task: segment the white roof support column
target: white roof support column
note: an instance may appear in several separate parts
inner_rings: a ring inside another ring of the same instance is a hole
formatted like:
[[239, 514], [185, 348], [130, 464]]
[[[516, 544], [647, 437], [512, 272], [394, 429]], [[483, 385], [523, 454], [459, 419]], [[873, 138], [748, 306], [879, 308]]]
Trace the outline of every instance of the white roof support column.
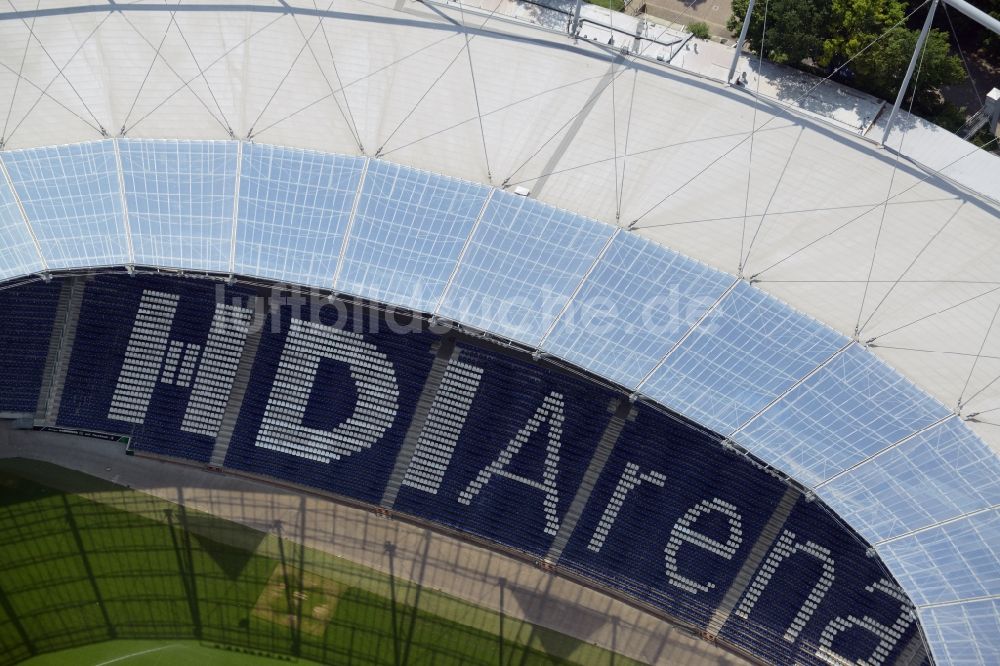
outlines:
[[354, 221], [356, 216], [357, 210], [364, 187], [368, 169], [370, 164], [371, 158], [366, 157], [359, 180], [357, 190], [354, 197], [350, 214], [345, 230], [336, 268], [332, 283], [332, 289], [336, 291], [337, 286], [342, 269]]
[[497, 190], [496, 188], [491, 188], [480, 209], [460, 252], [456, 260], [455, 265], [442, 292], [441, 296], [433, 311], [432, 315], [437, 315], [451, 288], [454, 280], [460, 269], [463, 260], [490, 203]]
[[888, 139], [895, 119], [907, 90], [914, 71], [930, 30], [939, 0], [932, 0], [928, 13], [917, 41], [907, 70], [898, 92], [894, 105], [887, 121], [881, 144], [885, 145]]
[[951, 6], [968, 17], [982, 25], [996, 34], [1000, 35], [1000, 21], [972, 5], [965, 0], [943, 0], [947, 5]]
[[126, 235], [128, 263], [127, 269], [130, 273], [134, 270], [135, 260], [134, 248], [130, 224], [125, 186], [125, 181], [119, 143], [119, 138], [113, 138], [112, 141], [116, 165], [119, 186], [123, 220]]
[[231, 244], [228, 270], [231, 279], [235, 272], [235, 258], [237, 238], [237, 233], [241, 176], [243, 149], [244, 141], [237, 141], [236, 169], [235, 178], [231, 236]]
[[735, 47], [734, 55], [731, 64], [726, 81], [727, 84], [731, 84], [733, 80], [734, 76], [747, 34], [750, 20], [755, 4], [755, 0], [750, 0], [737, 43]]

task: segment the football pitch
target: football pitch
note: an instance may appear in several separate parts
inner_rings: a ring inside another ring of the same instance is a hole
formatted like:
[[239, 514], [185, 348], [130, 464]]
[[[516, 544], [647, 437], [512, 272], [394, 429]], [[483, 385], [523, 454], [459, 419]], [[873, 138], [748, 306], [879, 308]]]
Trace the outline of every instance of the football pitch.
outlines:
[[259, 531], [53, 465], [16, 459], [0, 461], [0, 664], [148, 665], [177, 663], [262, 666], [279, 663], [484, 665], [595, 664], [622, 666], [638, 663], [574, 638], [476, 606], [437, 591]]

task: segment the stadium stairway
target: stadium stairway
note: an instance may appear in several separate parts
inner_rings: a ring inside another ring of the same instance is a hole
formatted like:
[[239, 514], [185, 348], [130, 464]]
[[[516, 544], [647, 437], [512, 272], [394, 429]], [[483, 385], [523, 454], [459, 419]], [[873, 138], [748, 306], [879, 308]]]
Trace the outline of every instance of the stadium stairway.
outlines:
[[559, 531], [550, 547], [545, 559], [551, 562], [558, 562], [582, 515], [588, 501], [616, 445], [627, 422], [635, 419], [636, 412], [630, 403], [623, 399], [615, 399], [609, 409], [613, 413], [573, 500], [563, 520]]
[[753, 548], [723, 599], [707, 623], [706, 633], [713, 638], [719, 635], [734, 609], [753, 579], [760, 565], [777, 540], [784, 526], [801, 495], [795, 487], [789, 487], [764, 527]]
[[247, 336], [243, 351], [228, 400], [225, 412], [216, 439], [209, 465], [220, 468], [223, 466], [244, 401], [261, 337], [262, 330], [253, 326]]
[[55, 424], [61, 402], [69, 361], [72, 356], [77, 326], [85, 289], [85, 278], [75, 277], [63, 282], [58, 303], [40, 390], [34, 420], [35, 426], [50, 426]]
[[460, 352], [456, 349], [454, 339], [449, 337], [442, 340], [439, 344], [431, 368], [416, 406], [414, 415], [392, 473], [389, 478], [380, 505], [388, 510], [393, 508], [400, 489], [411, 465], [414, 455], [451, 360], [457, 360]]

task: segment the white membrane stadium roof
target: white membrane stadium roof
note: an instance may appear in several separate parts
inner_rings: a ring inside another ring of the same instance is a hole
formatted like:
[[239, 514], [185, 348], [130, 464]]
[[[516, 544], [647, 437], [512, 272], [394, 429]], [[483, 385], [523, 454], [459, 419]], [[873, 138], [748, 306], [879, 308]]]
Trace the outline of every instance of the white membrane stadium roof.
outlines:
[[[0, 280], [65, 269], [136, 265], [243, 275], [332, 289], [457, 320], [578, 365], [709, 426], [812, 489], [869, 540], [914, 601], [937, 663], [1000, 663], [1000, 310], [1000, 162], [967, 144], [948, 142], [933, 172], [825, 125], [713, 82], [499, 18], [408, 2], [340, 0], [335, 6], [144, 4], [78, 5], [45, 0], [12, 0], [0, 17]], [[532, 190], [528, 199], [511, 193], [516, 185]]]

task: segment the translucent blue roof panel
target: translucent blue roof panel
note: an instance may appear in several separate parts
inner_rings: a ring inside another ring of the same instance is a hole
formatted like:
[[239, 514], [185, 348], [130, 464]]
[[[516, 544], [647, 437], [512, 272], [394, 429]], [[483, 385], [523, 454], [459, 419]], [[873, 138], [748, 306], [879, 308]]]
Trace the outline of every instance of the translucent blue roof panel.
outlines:
[[755, 454], [809, 485], [815, 485], [907, 436], [948, 415], [947, 410], [862, 347], [855, 343], [765, 411], [735, 436], [736, 440]]
[[440, 299], [457, 260], [489, 192], [487, 187], [384, 162], [373, 159], [369, 164], [337, 285], [338, 290], [368, 298], [425, 311], [433, 311]]
[[0, 179], [0, 280], [41, 271], [43, 267], [30, 233], [18, 206], [14, 195], [8, 186], [5, 179]]
[[129, 264], [128, 245], [113, 141], [96, 142], [5, 153], [3, 159], [49, 268], [55, 269]]
[[359, 184], [364, 158], [348, 157], [244, 143], [241, 162], [234, 269], [236, 273], [270, 278], [284, 282], [331, 287], [342, 247], [344, 234]]
[[642, 392], [726, 436], [833, 354], [847, 342], [846, 338], [744, 282], [740, 282], [666, 360], [643, 387]]
[[473, 235], [453, 282], [440, 307], [440, 314], [527, 344], [537, 344], [564, 306], [612, 233], [612, 227], [540, 203], [532, 199], [498, 191], [494, 195]]
[[877, 551], [916, 605], [936, 604], [980, 597], [1000, 595], [1000, 508], [972, 515], [881, 544], [876, 544]]
[[976, 666], [984, 664], [1000, 664], [1000, 641], [995, 640], [1000, 634], [1000, 599], [988, 599], [919, 609], [918, 614], [937, 664], [949, 664], [953, 666]]
[[546, 351], [582, 366], [586, 366], [629, 388], [635, 388], [667, 351], [718, 298], [732, 282], [733, 278], [632, 234], [618, 233], [542, 346]]
[[927, 430], [819, 488], [819, 494], [870, 541], [877, 542], [973, 511], [1000, 504], [1000, 459], [956, 416]]
[[237, 161], [237, 143], [232, 141], [170, 141], [124, 140], [119, 142], [136, 264], [228, 272], [231, 252]]

